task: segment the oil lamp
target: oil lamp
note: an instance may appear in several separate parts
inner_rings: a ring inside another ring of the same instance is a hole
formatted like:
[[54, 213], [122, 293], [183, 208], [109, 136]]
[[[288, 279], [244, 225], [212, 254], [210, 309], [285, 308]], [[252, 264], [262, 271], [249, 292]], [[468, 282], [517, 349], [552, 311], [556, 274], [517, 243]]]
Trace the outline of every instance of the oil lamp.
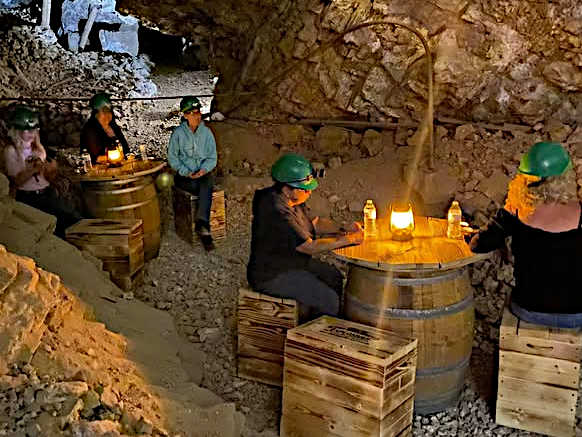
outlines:
[[119, 165], [123, 159], [124, 158], [123, 154], [123, 150], [121, 145], [117, 145], [116, 147], [110, 148], [107, 149], [107, 159], [110, 164]]
[[409, 203], [402, 203], [394, 202], [390, 208], [390, 230], [393, 240], [402, 241], [406, 241], [412, 239], [412, 233], [414, 229], [414, 217], [411, 204]]

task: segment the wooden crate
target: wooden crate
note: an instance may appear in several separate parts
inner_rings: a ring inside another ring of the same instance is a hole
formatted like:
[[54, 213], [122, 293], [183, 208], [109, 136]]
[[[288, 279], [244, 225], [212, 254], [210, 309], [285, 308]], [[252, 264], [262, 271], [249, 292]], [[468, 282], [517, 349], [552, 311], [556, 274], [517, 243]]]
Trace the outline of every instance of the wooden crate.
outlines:
[[85, 250], [102, 261], [104, 270], [110, 272], [110, 276], [113, 282], [126, 291], [133, 288], [143, 280], [144, 250], [142, 219], [85, 219], [80, 221], [66, 230], [66, 240], [81, 250]]
[[[175, 226], [176, 232], [179, 237], [191, 244], [192, 244], [198, 239], [195, 231], [195, 223], [197, 211], [198, 197], [186, 191], [173, 186], [173, 202]], [[213, 191], [212, 203], [210, 217], [210, 229], [214, 242], [226, 239], [226, 220], [225, 199], [223, 190]]]
[[566, 436], [570, 437], [575, 435], [575, 415], [579, 384], [582, 337], [579, 329], [557, 329], [523, 322], [516, 317], [506, 308], [504, 312], [500, 333], [500, 351], [496, 416], [496, 423], [510, 427], [555, 436]]
[[285, 338], [288, 330], [298, 325], [298, 307], [295, 300], [278, 298], [240, 288], [238, 300], [238, 331], [237, 368], [239, 377], [254, 380], [276, 386], [282, 386]]
[[417, 340], [402, 337], [391, 332], [344, 320], [324, 316], [288, 331], [285, 352], [281, 437], [346, 436], [354, 437], [375, 436], [390, 437], [411, 435], [417, 355]]

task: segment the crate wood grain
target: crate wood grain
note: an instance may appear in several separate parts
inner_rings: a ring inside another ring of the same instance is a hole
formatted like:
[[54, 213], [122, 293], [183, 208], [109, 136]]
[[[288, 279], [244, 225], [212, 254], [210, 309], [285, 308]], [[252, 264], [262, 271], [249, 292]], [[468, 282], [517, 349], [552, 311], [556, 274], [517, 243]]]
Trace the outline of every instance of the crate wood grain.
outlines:
[[85, 219], [66, 229], [66, 240], [81, 250], [85, 250], [103, 262], [103, 270], [110, 272], [112, 278], [116, 284], [125, 290], [131, 289], [139, 280], [139, 273], [144, 265], [143, 223], [141, 219]]
[[[173, 186], [173, 201], [175, 225], [175, 229], [178, 236], [193, 245], [197, 238], [195, 230], [195, 225], [198, 203], [198, 197], [193, 195], [186, 191]], [[226, 238], [226, 215], [224, 191], [220, 190], [213, 192], [210, 219], [210, 229], [212, 236], [215, 241], [219, 241]]]
[[324, 436], [382, 436], [386, 437], [410, 435], [412, 421], [417, 354], [417, 340], [405, 338], [390, 332], [352, 322], [325, 316], [288, 331], [286, 344], [283, 389], [283, 414], [281, 424], [281, 437]]
[[500, 333], [498, 390], [496, 410], [496, 423], [511, 427], [558, 437], [570, 437], [575, 435], [575, 415], [580, 375], [580, 354], [582, 338], [579, 330], [550, 328], [521, 321], [506, 308], [504, 312]]
[[282, 386], [285, 337], [288, 329], [296, 327], [298, 323], [298, 308], [295, 300], [278, 298], [251, 291], [246, 289], [240, 289], [238, 301], [238, 333], [237, 362], [238, 376], [276, 386]]

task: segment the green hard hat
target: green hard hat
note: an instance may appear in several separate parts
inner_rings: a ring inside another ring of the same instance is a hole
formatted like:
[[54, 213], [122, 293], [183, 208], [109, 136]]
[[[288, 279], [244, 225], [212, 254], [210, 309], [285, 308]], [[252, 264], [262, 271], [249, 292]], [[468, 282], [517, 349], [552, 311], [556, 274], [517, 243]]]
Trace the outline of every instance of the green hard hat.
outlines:
[[180, 111], [184, 113], [194, 109], [196, 109], [200, 110], [202, 106], [201, 103], [197, 97], [191, 96], [187, 96], [183, 98], [182, 99], [180, 103]]
[[522, 158], [518, 169], [520, 173], [541, 177], [557, 176], [562, 174], [572, 166], [571, 160], [568, 153], [560, 143], [554, 142], [537, 142], [531, 148]]
[[103, 93], [96, 93], [90, 100], [90, 105], [93, 110], [99, 110], [105, 107], [107, 107], [111, 108], [112, 106], [111, 98], [109, 94]]
[[39, 127], [39, 119], [38, 114], [34, 112], [28, 108], [23, 106], [17, 106], [12, 112], [8, 120], [9, 126], [18, 130], [30, 130], [35, 129]]
[[278, 159], [272, 167], [271, 174], [274, 180], [281, 182], [293, 187], [308, 190], [313, 190], [318, 187], [318, 182], [313, 176], [313, 170], [309, 161], [300, 155], [294, 154], [286, 154]]

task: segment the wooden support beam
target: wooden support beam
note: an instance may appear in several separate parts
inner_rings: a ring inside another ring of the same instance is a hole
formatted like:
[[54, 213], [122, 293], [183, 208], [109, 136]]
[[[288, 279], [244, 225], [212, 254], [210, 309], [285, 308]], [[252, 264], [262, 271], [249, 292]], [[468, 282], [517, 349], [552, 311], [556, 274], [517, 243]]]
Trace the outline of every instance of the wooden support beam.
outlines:
[[99, 11], [99, 7], [91, 6], [87, 22], [86, 22], [79, 44], [79, 50], [82, 51], [87, 43], [90, 32]]
[[42, 17], [41, 26], [44, 28], [48, 28], [50, 27], [51, 5], [51, 0], [43, 0], [42, 5]]

